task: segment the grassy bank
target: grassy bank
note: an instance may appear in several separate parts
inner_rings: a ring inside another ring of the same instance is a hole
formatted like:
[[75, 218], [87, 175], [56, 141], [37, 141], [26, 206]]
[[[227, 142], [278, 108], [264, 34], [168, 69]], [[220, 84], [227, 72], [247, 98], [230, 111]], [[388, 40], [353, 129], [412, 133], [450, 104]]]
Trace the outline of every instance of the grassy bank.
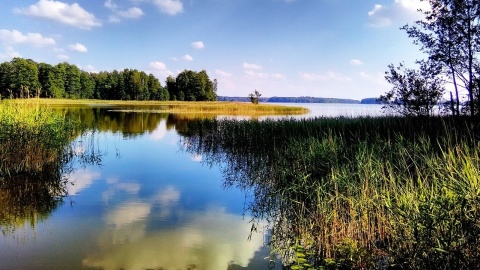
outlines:
[[73, 131], [74, 126], [72, 122], [61, 115], [57, 114], [34, 101], [24, 101], [21, 103], [6, 101], [0, 101], [0, 177], [6, 177], [21, 174], [30, 174], [48, 170], [55, 166], [62, 159], [62, 155], [65, 147], [68, 143]]
[[205, 120], [188, 123], [181, 132], [185, 137], [187, 150], [202, 155], [207, 163], [222, 162], [226, 186], [233, 185], [250, 190], [254, 197], [248, 209], [257, 220], [267, 218], [273, 223], [271, 247], [283, 256], [284, 262], [299, 269], [306, 269], [310, 266], [338, 269], [453, 269], [474, 269], [480, 264], [480, 146], [478, 138], [478, 124], [467, 119], [389, 117], [385, 118], [350, 118], [268, 121]]
[[[228, 102], [192, 102], [170, 101], [137, 101], [83, 100], [61, 99], [35, 99], [35, 102], [39, 104], [53, 106], [83, 105], [88, 106], [105, 106], [117, 107], [121, 107], [121, 111], [131, 111], [154, 112], [185, 114], [205, 114], [228, 115], [246, 115], [250, 116], [265, 115], [295, 115], [308, 113], [308, 109], [292, 106], [284, 106], [272, 104], [261, 104], [255, 105], [250, 103]], [[31, 102], [29, 99], [20, 99], [13, 102], [21, 104]]]

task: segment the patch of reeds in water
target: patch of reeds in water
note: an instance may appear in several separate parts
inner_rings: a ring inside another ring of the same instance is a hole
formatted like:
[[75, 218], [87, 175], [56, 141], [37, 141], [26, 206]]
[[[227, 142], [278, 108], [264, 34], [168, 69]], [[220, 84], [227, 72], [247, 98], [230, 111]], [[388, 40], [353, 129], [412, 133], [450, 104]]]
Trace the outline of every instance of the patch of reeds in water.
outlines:
[[34, 173], [49, 169], [50, 165], [56, 164], [62, 157], [64, 149], [72, 135], [74, 127], [72, 121], [66, 119], [62, 116], [34, 102], [24, 103], [13, 103], [3, 100], [0, 104], [0, 177], [7, 177], [24, 173]]
[[478, 138], [478, 124], [468, 119], [436, 118], [404, 118], [400, 117], [370, 118], [352, 118], [262, 121], [206, 120], [187, 123], [182, 132], [187, 150], [203, 156], [207, 163], [222, 163], [227, 186], [233, 185], [252, 190], [254, 197], [249, 209], [256, 219], [270, 219], [273, 223], [271, 248], [282, 255], [285, 263], [300, 269], [306, 265], [336, 269], [385, 269], [389, 268], [410, 269], [473, 269], [480, 264], [480, 146]]
[[[207, 102], [163, 101], [132, 101], [110, 100], [82, 100], [60, 99], [35, 99], [35, 103], [52, 106], [69, 106], [80, 105], [102, 107], [107, 106], [123, 112], [135, 112], [193, 114], [228, 115], [263, 116], [268, 115], [301, 115], [310, 112], [306, 108], [295, 106], [287, 106], [269, 103], [256, 104], [236, 102]], [[14, 102], [21, 104], [32, 100], [15, 100]]]

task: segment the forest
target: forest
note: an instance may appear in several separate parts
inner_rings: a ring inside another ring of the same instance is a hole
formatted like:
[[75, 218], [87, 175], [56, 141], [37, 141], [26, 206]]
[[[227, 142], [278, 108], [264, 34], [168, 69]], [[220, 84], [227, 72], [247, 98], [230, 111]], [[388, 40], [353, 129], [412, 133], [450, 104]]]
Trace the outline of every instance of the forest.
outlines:
[[75, 65], [65, 62], [54, 65], [43, 63], [38, 63], [30, 59], [14, 58], [9, 62], [0, 63], [0, 98], [29, 98], [33, 97], [50, 98], [122, 100], [153, 100], [166, 101], [170, 100], [189, 101], [217, 101], [217, 84], [216, 79], [212, 81], [205, 70], [198, 72], [187, 70], [180, 72], [176, 77], [170, 76], [166, 79], [165, 86], [161, 85], [160, 81], [154, 75], [133, 69], [125, 69], [121, 71], [114, 70], [110, 72], [105, 71], [99, 72], [88, 72], [80, 69]]

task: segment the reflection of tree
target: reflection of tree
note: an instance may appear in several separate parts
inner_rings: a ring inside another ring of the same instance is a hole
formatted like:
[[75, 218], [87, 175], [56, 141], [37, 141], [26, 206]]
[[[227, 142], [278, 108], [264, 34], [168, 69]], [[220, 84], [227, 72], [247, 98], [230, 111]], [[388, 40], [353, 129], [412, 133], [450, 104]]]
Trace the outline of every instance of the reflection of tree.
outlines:
[[82, 124], [83, 129], [94, 129], [101, 131], [120, 132], [126, 137], [133, 137], [147, 133], [153, 132], [158, 126], [162, 119], [166, 119], [168, 114], [162, 113], [139, 112], [129, 111], [122, 111], [112, 110], [112, 108], [101, 108], [79, 107], [70, 107], [61, 109], [66, 116], [73, 119], [79, 120]]

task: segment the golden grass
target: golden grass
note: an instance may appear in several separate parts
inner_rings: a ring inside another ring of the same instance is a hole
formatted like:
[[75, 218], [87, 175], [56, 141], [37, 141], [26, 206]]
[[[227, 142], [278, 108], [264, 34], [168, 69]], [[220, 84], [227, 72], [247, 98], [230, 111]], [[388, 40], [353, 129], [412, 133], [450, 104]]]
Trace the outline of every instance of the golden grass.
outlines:
[[[299, 115], [309, 113], [308, 109], [302, 107], [278, 105], [274, 104], [257, 104], [234, 102], [193, 102], [171, 101], [132, 101], [110, 100], [63, 99], [62, 99], [35, 99], [37, 103], [52, 106], [74, 106], [78, 105], [91, 106], [134, 107], [136, 108], [119, 108], [119, 110], [126, 111], [154, 112], [184, 114], [186, 113], [220, 115], [246, 115], [250, 116], [269, 115]], [[28, 103], [32, 99], [21, 99], [13, 101], [17, 103]]]

